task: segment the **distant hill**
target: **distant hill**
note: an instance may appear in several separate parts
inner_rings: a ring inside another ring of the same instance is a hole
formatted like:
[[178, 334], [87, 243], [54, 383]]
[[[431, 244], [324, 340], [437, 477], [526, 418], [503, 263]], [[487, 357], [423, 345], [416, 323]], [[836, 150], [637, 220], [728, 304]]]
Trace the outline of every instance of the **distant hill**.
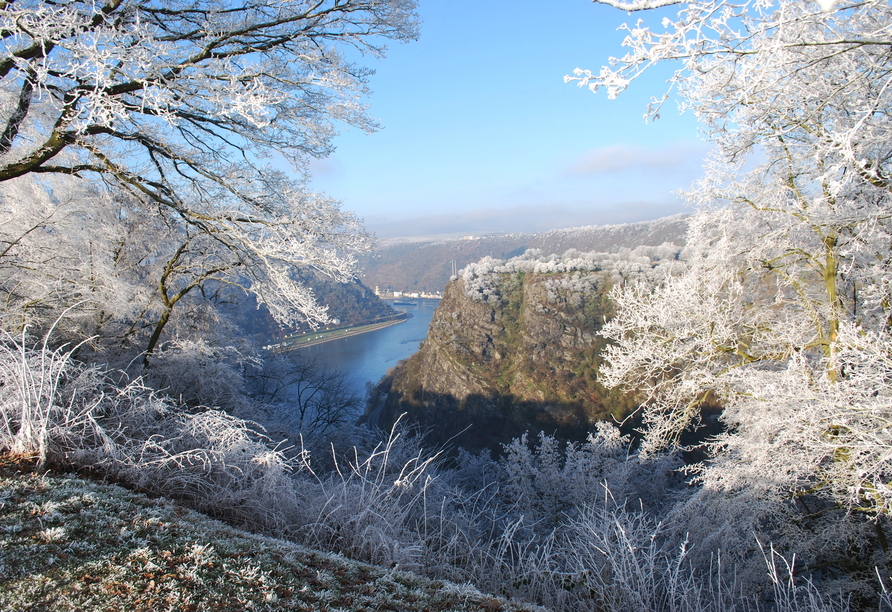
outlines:
[[[350, 282], [340, 283], [325, 279], [308, 279], [308, 283], [312, 288], [317, 301], [329, 308], [328, 312], [335, 326], [362, 325], [395, 314], [395, 309], [377, 297], [374, 292], [357, 279]], [[236, 295], [232, 299], [231, 309], [235, 319], [246, 335], [254, 337], [262, 344], [274, 341], [286, 334], [301, 331], [306, 331], [310, 328], [306, 325], [291, 329], [284, 329], [275, 321], [265, 305], [257, 306], [256, 300], [251, 296]]]
[[687, 215], [680, 214], [652, 221], [616, 225], [590, 226], [553, 230], [547, 232], [466, 237], [442, 239], [431, 238], [414, 241], [395, 239], [386, 240], [371, 254], [362, 258], [360, 264], [364, 270], [360, 277], [365, 285], [382, 289], [437, 292], [445, 289], [452, 273], [452, 261], [457, 270], [486, 256], [504, 260], [521, 254], [530, 249], [539, 249], [545, 254], [561, 255], [572, 248], [581, 251], [615, 252], [623, 248], [633, 248], [640, 245], [657, 246], [665, 242], [683, 245], [687, 228]]

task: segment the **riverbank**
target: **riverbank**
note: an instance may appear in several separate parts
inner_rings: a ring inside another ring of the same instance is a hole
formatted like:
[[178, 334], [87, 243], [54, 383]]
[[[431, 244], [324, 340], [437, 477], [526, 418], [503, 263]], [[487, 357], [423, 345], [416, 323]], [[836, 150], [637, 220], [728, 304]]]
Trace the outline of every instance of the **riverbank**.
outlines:
[[317, 345], [332, 341], [362, 334], [392, 326], [404, 322], [413, 316], [406, 311], [385, 320], [361, 325], [356, 325], [287, 336], [282, 341], [263, 347], [271, 352], [277, 354]]

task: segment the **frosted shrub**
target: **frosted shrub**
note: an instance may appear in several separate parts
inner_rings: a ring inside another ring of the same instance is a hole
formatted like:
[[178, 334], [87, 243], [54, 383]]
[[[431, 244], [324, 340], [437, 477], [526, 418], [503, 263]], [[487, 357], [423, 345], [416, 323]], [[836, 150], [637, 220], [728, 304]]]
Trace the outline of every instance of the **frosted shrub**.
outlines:
[[[701, 489], [686, 487], [677, 473], [677, 457], [629, 454], [628, 443], [611, 424], [603, 424], [585, 443], [563, 445], [553, 437], [542, 435], [534, 446], [523, 437], [509, 445], [501, 463], [482, 455], [460, 454], [454, 470], [420, 447], [421, 438], [393, 430], [386, 441], [367, 451], [354, 448], [349, 458], [334, 448], [330, 456], [297, 452], [291, 461], [264, 436], [258, 426], [225, 413], [201, 407], [186, 410], [137, 383], [116, 388], [103, 371], [76, 362], [66, 350], [52, 351], [42, 343], [32, 348], [7, 336], [0, 348], [0, 445], [7, 451], [36, 453], [45, 461], [95, 470], [147, 491], [175, 498], [207, 513], [272, 534], [283, 534], [304, 543], [375, 563], [423, 572], [434, 577], [473, 582], [480, 589], [539, 602], [556, 610], [619, 610], [694, 611], [754, 610], [770, 601], [777, 611], [845, 609], [845, 601], [827, 598], [828, 586], [793, 580], [795, 564], [788, 552], [759, 555], [751, 530], [724, 541], [740, 549], [728, 556], [748, 563], [729, 572], [703, 542], [746, 524], [739, 518], [749, 510], [743, 499], [716, 499], [711, 515]], [[749, 571], [757, 561], [762, 572]]]
[[[485, 488], [487, 511], [474, 514], [477, 538], [469, 562], [455, 564], [461, 580], [472, 580], [479, 588], [540, 603], [556, 610], [655, 611], [848, 610], [848, 597], [856, 588], [858, 601], [875, 600], [877, 582], [851, 576], [833, 579], [832, 572], [819, 573], [815, 584], [798, 575], [804, 567], [794, 554], [801, 549], [812, 561], [820, 563], [819, 546], [841, 547], [865, 540], [871, 525], [853, 519], [846, 528], [809, 534], [808, 525], [790, 529], [803, 519], [786, 506], [714, 494], [702, 487], [687, 484], [677, 454], [652, 454], [645, 457], [629, 451], [629, 443], [614, 426], [604, 423], [584, 444], [565, 444], [545, 434], [533, 445], [524, 437], [506, 446], [504, 459], [497, 464], [480, 455], [460, 454], [459, 468], [451, 478], [472, 488]], [[782, 540], [784, 550], [762, 555], [756, 537], [759, 533]], [[462, 510], [456, 495], [452, 500], [454, 516]], [[840, 527], [838, 520], [829, 518], [826, 525]]]
[[580, 519], [569, 526], [566, 545], [568, 570], [565, 582], [572, 596], [572, 609], [596, 609], [608, 612], [642, 611], [651, 612], [723, 612], [761, 610], [773, 610], [777, 612], [841, 612], [849, 610], [850, 598], [845, 593], [829, 594], [820, 590], [810, 581], [794, 576], [795, 555], [787, 559], [770, 547], [761, 549], [762, 581], [754, 583], [740, 580], [734, 564], [724, 561], [721, 553], [714, 554], [708, 566], [697, 570], [689, 561], [689, 552], [697, 544], [686, 537], [681, 540], [666, 537], [664, 526], [644, 511], [621, 506], [611, 506], [606, 502], [597, 507], [588, 509]]
[[140, 433], [138, 438], [127, 437], [120, 440], [113, 456], [99, 456], [103, 468], [138, 487], [188, 502], [190, 506], [214, 516], [279, 533], [285, 528], [285, 517], [294, 510], [295, 494], [289, 473], [293, 466], [280, 450], [273, 448], [258, 426], [220, 411], [205, 409], [193, 414], [187, 414], [165, 402], [156, 400], [137, 403], [120, 417], [122, 430], [132, 429]]
[[[505, 447], [506, 454], [503, 464], [504, 472], [504, 495], [515, 503], [515, 512], [522, 515], [530, 522], [537, 524], [544, 521], [544, 532], [550, 532], [558, 522], [563, 521], [604, 493], [606, 475], [614, 470], [626, 457], [625, 447], [615, 439], [602, 434], [597, 438], [590, 436], [587, 442], [581, 445], [567, 444], [565, 449], [560, 449], [560, 442], [551, 436], [540, 434], [538, 444], [533, 449], [529, 447], [526, 434]], [[613, 427], [608, 425], [600, 430], [604, 432]]]
[[144, 490], [189, 502], [192, 506], [212, 514], [269, 528], [279, 528], [282, 518], [290, 509], [293, 492], [288, 472], [291, 466], [258, 430], [258, 426], [216, 410], [199, 407], [188, 412], [137, 382], [119, 388], [100, 369], [79, 363], [64, 349], [51, 350], [45, 341], [32, 347], [7, 335], [0, 347], [0, 447], [9, 452], [37, 455], [39, 461], [90, 469], [111, 475]]
[[[405, 441], [394, 428], [387, 440], [363, 458], [356, 450], [352, 459], [342, 463], [337, 456], [333, 456], [334, 468], [330, 473], [318, 475], [315, 483], [305, 482], [302, 487], [302, 507], [293, 527], [301, 541], [381, 565], [420, 569], [424, 552], [425, 503], [434, 486], [435, 471], [431, 469], [436, 457], [424, 457], [415, 440]], [[416, 450], [415, 456], [407, 457], [406, 452]]]
[[554, 437], [540, 433], [538, 444], [531, 448], [525, 435], [505, 447], [503, 485], [505, 497], [511, 500], [516, 512], [535, 522], [545, 521], [549, 531], [557, 520], [564, 522], [577, 519], [580, 513], [607, 498], [616, 499], [656, 509], [675, 491], [686, 488], [678, 469], [682, 463], [677, 455], [669, 454], [642, 461], [637, 455], [629, 453], [630, 439], [621, 436], [618, 428], [608, 423], [600, 423], [584, 443], [562, 443]]
[[177, 338], [161, 346], [152, 356], [152, 367], [144, 370], [143, 379], [147, 386], [156, 389], [189, 405], [207, 405], [237, 410], [246, 400], [243, 371], [247, 366], [258, 364], [258, 358], [246, 355], [233, 346], [216, 346], [203, 339], [190, 340]]
[[18, 340], [5, 332], [0, 332], [4, 337], [0, 346], [0, 446], [11, 453], [34, 455], [43, 463], [53, 450], [53, 441], [73, 430], [86, 426], [92, 408], [87, 395], [64, 397], [64, 390], [71, 385], [91, 390], [97, 374], [95, 370], [76, 366], [71, 360], [71, 351], [64, 348], [50, 350], [45, 342], [33, 349], [26, 346], [25, 336]]
[[607, 499], [595, 507], [587, 508], [581, 517], [570, 524], [566, 540], [573, 545], [568, 547], [569, 583], [601, 609], [613, 611], [630, 610], [649, 611], [683, 609], [698, 610], [700, 602], [696, 600], [696, 582], [686, 563], [687, 541], [675, 549], [662, 536], [661, 525], [643, 511], [628, 511], [625, 506], [615, 506]]

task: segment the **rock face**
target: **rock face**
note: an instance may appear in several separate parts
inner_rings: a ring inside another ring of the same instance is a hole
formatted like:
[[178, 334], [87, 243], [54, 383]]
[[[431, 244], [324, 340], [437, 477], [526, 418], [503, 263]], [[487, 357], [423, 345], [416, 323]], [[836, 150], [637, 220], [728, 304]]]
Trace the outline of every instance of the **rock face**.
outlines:
[[378, 426], [387, 426], [402, 415], [421, 426], [433, 443], [450, 443], [468, 448], [500, 450], [501, 445], [528, 431], [541, 431], [571, 440], [582, 440], [597, 422], [607, 419], [624, 420], [640, 402], [633, 394], [605, 389], [597, 380], [606, 340], [597, 333], [614, 312], [608, 291], [617, 283], [634, 282], [659, 283], [663, 277], [683, 270], [682, 250], [669, 242], [658, 246], [642, 246], [613, 253], [582, 253], [570, 250], [562, 256], [544, 256], [537, 250], [505, 261], [486, 258], [465, 268], [447, 287], [421, 350], [396, 368], [379, 386], [370, 403], [370, 416]]
[[596, 381], [604, 341], [597, 332], [612, 312], [607, 293], [612, 283], [611, 275], [602, 271], [543, 272], [531, 270], [489, 274], [484, 292], [474, 288], [474, 282], [461, 278], [451, 281], [431, 323], [429, 334], [421, 350], [401, 365], [381, 385], [387, 392], [380, 424], [385, 425], [403, 413], [423, 427], [436, 442], [444, 442], [462, 432], [460, 445], [471, 448], [495, 448], [526, 431], [542, 430], [572, 439], [582, 439], [595, 422], [613, 417], [621, 421], [637, 404], [634, 398], [610, 392]]

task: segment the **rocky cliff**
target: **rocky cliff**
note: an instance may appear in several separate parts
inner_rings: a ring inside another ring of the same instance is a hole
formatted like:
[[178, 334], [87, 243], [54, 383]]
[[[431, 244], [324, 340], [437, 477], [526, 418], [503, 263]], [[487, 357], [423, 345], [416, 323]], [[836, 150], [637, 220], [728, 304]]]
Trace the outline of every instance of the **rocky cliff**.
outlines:
[[605, 341], [597, 332], [613, 312], [608, 293], [613, 284], [637, 277], [665, 273], [667, 262], [675, 261], [679, 250], [670, 245], [616, 255], [570, 253], [561, 258], [541, 258], [535, 252], [507, 261], [486, 259], [463, 270], [461, 275], [449, 283], [431, 324], [427, 338], [421, 350], [400, 366], [380, 385], [381, 396], [376, 408], [379, 424], [386, 425], [405, 411], [408, 419], [428, 428], [432, 439], [442, 443], [463, 431], [460, 444], [470, 448], [495, 447], [528, 430], [542, 430], [571, 439], [583, 438], [596, 421], [611, 418], [622, 420], [637, 404], [636, 398], [609, 391], [599, 384], [597, 374]]

